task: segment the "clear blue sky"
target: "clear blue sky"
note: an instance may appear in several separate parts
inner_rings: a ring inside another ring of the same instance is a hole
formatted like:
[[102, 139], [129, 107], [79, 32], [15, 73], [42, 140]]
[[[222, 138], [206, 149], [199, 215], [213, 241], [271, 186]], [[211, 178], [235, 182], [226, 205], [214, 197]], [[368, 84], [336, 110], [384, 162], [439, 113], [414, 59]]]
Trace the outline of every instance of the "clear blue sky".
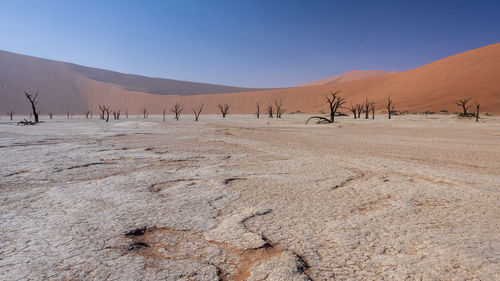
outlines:
[[181, 0], [173, 1], [139, 1], [113, 0], [50, 1], [0, 0], [0, 49], [25, 54], [129, 73], [184, 80], [253, 87], [276, 87], [291, 86], [339, 74], [351, 70], [366, 70], [377, 69], [402, 71], [414, 68], [453, 54], [495, 43], [500, 42], [500, 1], [416, 1], [376, 1], [291, 1], [250, 1]]

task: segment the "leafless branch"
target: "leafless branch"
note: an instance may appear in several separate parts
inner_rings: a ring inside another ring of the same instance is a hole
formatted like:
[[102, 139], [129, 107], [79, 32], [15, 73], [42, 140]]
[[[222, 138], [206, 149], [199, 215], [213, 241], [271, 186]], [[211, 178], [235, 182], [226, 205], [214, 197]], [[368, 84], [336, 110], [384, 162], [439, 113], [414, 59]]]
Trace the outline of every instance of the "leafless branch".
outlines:
[[391, 117], [395, 110], [395, 107], [392, 100], [390, 96], [388, 96], [387, 102], [387, 106], [386, 106], [388, 114], [388, 119], [391, 119]]
[[371, 102], [369, 106], [369, 108], [372, 114], [372, 119], [374, 119], [375, 109], [375, 102]]
[[461, 98], [455, 101], [455, 104], [460, 107], [462, 107], [463, 113], [460, 115], [464, 116], [468, 116], [468, 111], [471, 107], [471, 105], [467, 104], [470, 102], [471, 98], [469, 97], [463, 97], [465, 98]]
[[172, 108], [169, 110], [176, 115], [175, 116], [174, 118], [178, 121], [179, 119], [179, 117], [182, 111], [184, 110], [180, 104], [176, 102]]
[[199, 118], [200, 115], [203, 108], [203, 104], [201, 104], [197, 107], [199, 108], [194, 109], [196, 108], [192, 108], [192, 110], [195, 116], [195, 121], [198, 122]]
[[478, 101], [475, 102], [476, 108], [475, 118], [476, 116], [476, 122], [478, 122], [480, 110], [479, 112], [480, 107], [480, 103], [479, 105]]
[[338, 95], [339, 91], [334, 91], [336, 92], [331, 91], [330, 94], [332, 96], [325, 95], [326, 100], [327, 98], [327, 103], [329, 104], [330, 112], [330, 119], [324, 117], [318, 116], [313, 116], [307, 119], [306, 124], [312, 119], [318, 119], [317, 123], [319, 124], [328, 123], [334, 123], [334, 119], [338, 109], [342, 107], [345, 102], [343, 98]]
[[113, 111], [113, 116], [115, 120], [119, 120], [120, 118], [121, 110], [116, 110], [118, 111]]
[[100, 119], [102, 119], [106, 121], [107, 122], [109, 122], [109, 117], [111, 110], [108, 106], [103, 105], [99, 105], [100, 115]]
[[349, 108], [348, 109], [353, 113], [354, 119], [357, 119], [357, 107], [351, 103]]
[[266, 107], [266, 111], [267, 113], [269, 118], [273, 118], [274, 114], [274, 110], [273, 105], [269, 105]]
[[39, 122], [39, 118], [38, 113], [36, 109], [37, 99], [38, 93], [35, 94], [35, 96], [33, 96], [26, 91], [24, 91], [26, 98], [28, 99], [31, 104], [33, 114], [35, 118], [35, 123], [37, 123]]
[[286, 110], [282, 108], [282, 103], [280, 99], [279, 103], [276, 99], [274, 102], [276, 109], [276, 116], [277, 118], [281, 118], [282, 115]]
[[228, 114], [229, 108], [230, 108], [229, 104], [223, 104], [225, 105], [219, 104], [218, 105], [219, 110], [221, 113], [223, 118], [225, 118], [226, 114]]

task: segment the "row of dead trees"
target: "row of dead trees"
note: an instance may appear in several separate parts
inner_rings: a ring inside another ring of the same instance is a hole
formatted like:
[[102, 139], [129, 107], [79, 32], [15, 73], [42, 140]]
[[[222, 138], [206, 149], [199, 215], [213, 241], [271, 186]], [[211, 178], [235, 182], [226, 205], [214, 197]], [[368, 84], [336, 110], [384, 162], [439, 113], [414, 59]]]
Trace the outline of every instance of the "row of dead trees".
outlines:
[[348, 108], [353, 114], [354, 119], [361, 119], [361, 115], [364, 111], [365, 115], [365, 119], [369, 119], [370, 112], [373, 120], [375, 117], [375, 102], [369, 101], [367, 97], [364, 102], [364, 103], [360, 104], [357, 104], [353, 105], [351, 101], [351, 103], [349, 108]]
[[[274, 118], [275, 115], [276, 117], [277, 118], [282, 118], [282, 116], [285, 112], [286, 110], [283, 106], [282, 102], [275, 99], [274, 104], [266, 105], [265, 112], [269, 119], [270, 118]], [[256, 118], [259, 119], [260, 117], [260, 104], [256, 102]]]
[[[274, 104], [268, 105], [266, 109], [266, 113], [269, 118], [282, 118], [282, 116], [286, 110], [285, 110], [281, 101], [274, 100]], [[168, 110], [174, 114], [174, 119], [178, 121], [182, 112], [184, 111], [184, 107], [180, 103], [176, 103]], [[217, 108], [223, 119], [229, 113], [230, 105], [226, 103], [227, 104], [218, 104]], [[192, 111], [195, 117], [195, 121], [199, 121], [199, 118], [204, 107], [204, 104], [200, 104], [197, 106], [192, 108]], [[109, 119], [109, 113], [111, 112], [108, 107], [104, 106], [99, 106], [101, 113], [101, 119], [108, 121]], [[142, 114], [143, 118], [148, 118], [148, 112], [146, 107], [142, 108], [140, 113]], [[260, 104], [256, 102], [256, 117], [260, 119]], [[165, 108], [163, 111], [163, 121], [166, 121], [167, 110]], [[115, 119], [119, 119], [119, 111], [118, 113], [118, 118], [115, 117]]]
[[478, 122], [480, 111], [480, 103], [477, 101], [475, 101], [475, 112], [469, 112], [469, 110], [474, 106], [468, 103], [472, 100], [470, 97], [465, 97], [455, 101], [456, 105], [462, 108], [462, 113], [459, 114], [459, 116], [466, 117], [475, 117], [476, 122]]
[[[338, 112], [339, 109], [344, 107], [346, 103], [345, 99], [339, 95], [340, 91], [331, 91], [329, 95], [325, 95], [326, 100], [329, 105], [330, 114], [329, 117], [318, 116], [314, 116], [310, 117], [306, 120], [306, 124], [313, 119], [317, 119], [318, 124], [335, 123], [335, 116], [341, 115]], [[351, 103], [349, 109], [353, 114], [354, 119], [361, 119], [361, 114], [365, 112], [365, 119], [369, 119], [370, 112], [373, 120], [375, 117], [375, 102], [369, 101], [367, 97], [363, 103], [359, 104], [355, 104], [355, 105]], [[388, 118], [391, 119], [392, 115], [396, 112], [395, 107], [392, 100], [390, 95], [387, 100], [387, 106]]]
[[[329, 105], [330, 113], [330, 117], [316, 116], [312, 116], [306, 120], [306, 124], [312, 119], [317, 119], [317, 124], [334, 123], [335, 117], [340, 114], [336, 112], [347, 102], [339, 95], [340, 91], [331, 91], [329, 96], [325, 95], [326, 100]], [[364, 103], [354, 105], [351, 103], [348, 109], [352, 112], [354, 119], [360, 119], [363, 112], [365, 115], [365, 119], [369, 119], [369, 115], [371, 112], [371, 118], [375, 119], [375, 103], [370, 101], [366, 97]], [[476, 113], [468, 112], [473, 107], [469, 103], [472, 98], [466, 97], [455, 101], [455, 104], [461, 107], [463, 111], [459, 116], [468, 117], [475, 117], [477, 123], [478, 122], [480, 105], [476, 100], [475, 105]], [[392, 115], [397, 114], [396, 108], [390, 96], [387, 99], [386, 110], [387, 108], [388, 119], [391, 119]]]
[[[306, 124], [312, 119], [317, 119], [317, 123], [334, 123], [335, 116], [339, 115], [338, 111], [347, 102], [339, 95], [340, 91], [331, 91], [329, 96], [325, 95], [326, 100], [329, 105], [330, 117], [317, 116], [313, 116], [307, 119]], [[354, 119], [360, 119], [363, 112], [365, 115], [365, 119], [369, 119], [370, 112], [373, 120], [375, 117], [375, 102], [369, 101], [367, 97], [363, 103], [355, 105], [351, 103], [349, 109], [353, 114]], [[470, 103], [472, 99], [468, 96], [454, 101], [457, 106], [461, 107], [462, 111], [458, 116], [469, 117], [474, 117], [478, 123], [480, 106], [479, 101], [475, 101], [475, 112], [468, 111], [473, 107]], [[25, 95], [30, 103], [32, 110], [32, 114], [35, 120], [34, 121], [23, 120], [18, 124], [31, 125], [39, 123], [39, 116], [40, 112], [36, 109], [38, 94], [33, 95], [26, 91]], [[273, 104], [268, 105], [265, 112], [269, 118], [281, 118], [285, 111], [281, 101], [275, 100]], [[100, 119], [104, 120], [109, 123], [110, 113], [115, 120], [119, 120], [121, 115], [121, 110], [111, 110], [109, 106], [99, 105], [99, 111]], [[171, 107], [170, 112], [174, 113], [174, 119], [179, 120], [180, 115], [184, 109], [178, 102]], [[386, 107], [389, 119], [396, 113], [395, 106], [389, 95]], [[224, 119], [229, 112], [230, 104], [218, 104], [218, 109]], [[197, 122], [203, 109], [203, 103], [198, 106], [192, 108], [195, 118]], [[256, 117], [260, 119], [260, 111], [261, 107], [259, 103], [256, 103]], [[144, 118], [148, 118], [148, 111], [145, 107], [140, 110]], [[88, 110], [85, 114], [86, 119], [92, 118], [92, 111]], [[8, 114], [11, 120], [13, 119], [14, 111], [10, 111]], [[166, 109], [163, 112], [163, 121], [165, 121]], [[70, 119], [70, 114], [68, 110], [66, 118]], [[126, 117], [128, 120], [128, 111], [125, 110]], [[50, 120], [54, 114], [49, 113]]]
[[[339, 115], [338, 111], [347, 102], [339, 95], [340, 91], [331, 91], [330, 96], [324, 95], [329, 105], [330, 114], [329, 118], [320, 116], [313, 116], [307, 119], [306, 124], [312, 119], [318, 119], [317, 123], [334, 123], [335, 116]], [[360, 119], [363, 112], [365, 119], [369, 119], [371, 113], [371, 119], [375, 119], [375, 110], [376, 112], [375, 102], [371, 101], [366, 97], [365, 101], [360, 104], [350, 104], [349, 110], [352, 112], [354, 119]], [[478, 123], [480, 105], [476, 100], [475, 105], [476, 112], [468, 112], [473, 107], [469, 103], [472, 98], [466, 97], [456, 100], [455, 104], [462, 108], [463, 112], [458, 115], [465, 117], [474, 117]], [[285, 111], [281, 101], [274, 100], [274, 104], [267, 105], [265, 112], [269, 118], [281, 118]], [[393, 115], [397, 113], [396, 108], [390, 96], [387, 99], [386, 108], [389, 120]], [[175, 103], [170, 110], [174, 115], [174, 119], [179, 120], [180, 115], [184, 109], [179, 103]], [[101, 119], [108, 121], [111, 110], [105, 106], [99, 106]], [[224, 119], [229, 112], [230, 104], [218, 104], [218, 109]], [[195, 117], [195, 121], [198, 121], [204, 104], [200, 104], [197, 108], [192, 108]], [[256, 117], [260, 119], [261, 105], [256, 102]], [[120, 110], [112, 112], [115, 120], [120, 118]], [[147, 109], [143, 108], [141, 112], [144, 118], [148, 117]], [[165, 122], [166, 110], [163, 110], [163, 120]], [[89, 113], [87, 111], [86, 119]], [[36, 103], [36, 95], [34, 98]], [[128, 119], [128, 112], [126, 114]]]

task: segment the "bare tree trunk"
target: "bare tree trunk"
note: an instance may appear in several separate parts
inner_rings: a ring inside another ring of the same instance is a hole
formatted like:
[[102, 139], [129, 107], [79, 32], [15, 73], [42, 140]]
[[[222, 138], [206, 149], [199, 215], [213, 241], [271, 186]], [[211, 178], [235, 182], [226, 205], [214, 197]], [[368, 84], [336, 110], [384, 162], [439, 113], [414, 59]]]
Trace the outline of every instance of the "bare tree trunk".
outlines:
[[455, 101], [455, 103], [456, 105], [462, 107], [463, 112], [463, 116], [467, 116], [468, 114], [468, 110], [470, 109], [471, 105], [468, 105], [468, 104], [471, 99], [472, 98], [467, 97], [465, 97]]
[[120, 114], [121, 110], [117, 110], [119, 111], [113, 111], [113, 116], [115, 120], [119, 120], [120, 118], [121, 112]]
[[165, 119], [166, 111], [164, 108], [163, 113], [163, 122], [165, 122]]
[[169, 110], [175, 114], [175, 117], [174, 117], [177, 121], [179, 120], [179, 116], [182, 111], [184, 110], [180, 104], [179, 103], [175, 103], [175, 105]]
[[391, 119], [391, 116], [394, 110], [395, 110], [395, 106], [393, 104], [392, 100], [389, 95], [387, 103], [388, 119]]
[[230, 108], [229, 104], [223, 104], [225, 105], [219, 104], [218, 106], [219, 110], [221, 113], [223, 118], [225, 118], [226, 114], [228, 114], [229, 108]]
[[372, 102], [370, 104], [370, 110], [372, 114], [372, 120], [374, 119], [375, 109], [375, 104], [376, 103]]
[[203, 104], [201, 104], [197, 109], [193, 108], [192, 109], [193, 112], [195, 116], [195, 122], [198, 122], [199, 118], [200, 115], [203, 108]]
[[36, 109], [36, 106], [38, 93], [36, 93], [34, 97], [26, 91], [24, 92], [27, 98], [31, 104], [32, 110], [33, 113], [32, 113], [35, 118], [35, 123], [37, 123], [39, 122], [39, 118], [38, 113]]
[[365, 105], [365, 119], [369, 119], [369, 102], [367, 97], [366, 96], [364, 107]]
[[318, 119], [318, 123], [334, 123], [334, 121], [335, 115], [338, 109], [342, 107], [342, 105], [346, 103], [345, 102], [343, 98], [337, 95], [341, 91], [337, 91], [335, 92], [331, 91], [330, 93], [331, 95], [331, 99], [329, 96], [325, 95], [326, 98], [330, 108], [330, 119], [320, 116], [313, 116], [307, 119], [306, 124], [312, 119]]
[[125, 112], [126, 118], [127, 120], [128, 118], [128, 110], [127, 108]]
[[273, 110], [274, 110], [272, 105], [269, 105], [267, 108], [268, 117], [271, 118], [273, 118], [273, 113], [274, 115]]
[[479, 113], [479, 111], [480, 105], [476, 100], [476, 112], [475, 116], [476, 118], [476, 122], [478, 122], [479, 116], [480, 111]]
[[362, 113], [363, 105], [361, 104], [356, 104], [357, 116], [358, 119], [360, 119], [361, 111]]
[[260, 107], [259, 103], [256, 103], [257, 112], [256, 113], [256, 118], [259, 119], [260, 115]]
[[107, 122], [109, 122], [109, 116], [111, 111], [109, 107], [103, 105], [99, 105], [100, 114], [100, 118], [106, 121]]
[[275, 100], [276, 114], [276, 116], [277, 118], [281, 118], [282, 115], [285, 111], [286, 110], [282, 108], [282, 104], [281, 99], [279, 102]]
[[53, 117], [53, 113], [49, 113], [49, 117], [52, 121]]
[[357, 110], [355, 106], [351, 103], [349, 110], [353, 113], [354, 119], [357, 119]]

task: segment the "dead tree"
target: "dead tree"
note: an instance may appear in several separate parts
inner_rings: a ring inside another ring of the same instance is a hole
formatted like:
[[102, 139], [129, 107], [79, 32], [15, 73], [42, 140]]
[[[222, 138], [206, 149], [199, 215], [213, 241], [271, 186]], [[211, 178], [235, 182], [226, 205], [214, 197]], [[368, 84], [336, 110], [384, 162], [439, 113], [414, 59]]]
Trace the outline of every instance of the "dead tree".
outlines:
[[372, 119], [374, 119], [375, 109], [375, 102], [371, 102], [369, 105], [369, 108], [372, 114]]
[[119, 120], [120, 118], [121, 111], [119, 110], [117, 111], [113, 111], [113, 116], [115, 120]]
[[203, 108], [203, 104], [202, 104], [200, 105], [199, 105], [197, 109], [193, 108], [192, 109], [193, 112], [195, 116], [195, 121], [198, 122], [199, 118], [200, 115]]
[[26, 91], [24, 92], [27, 98], [31, 104], [33, 114], [35, 118], [35, 123], [37, 123], [39, 122], [39, 118], [38, 113], [36, 109], [37, 99], [38, 93], [36, 93], [34, 97]]
[[273, 118], [274, 114], [274, 110], [273, 105], [268, 105], [266, 109], [267, 115], [268, 113], [268, 118]]
[[476, 119], [476, 122], [478, 122], [479, 116], [480, 111], [479, 113], [480, 104], [476, 101], [475, 103], [476, 107], [476, 111], [475, 115]]
[[281, 118], [282, 115], [285, 111], [286, 110], [282, 108], [282, 103], [280, 99], [279, 103], [276, 99], [274, 102], [276, 109], [276, 116], [277, 118]]
[[357, 107], [355, 106], [351, 103], [349, 109], [353, 114], [355, 120], [356, 118], [357, 120]]
[[230, 108], [229, 104], [223, 104], [225, 105], [219, 104], [218, 105], [219, 110], [221, 113], [223, 118], [225, 118], [226, 114], [228, 114], [229, 108]]
[[67, 118], [69, 121], [70, 117], [70, 113], [71, 112], [67, 111]]
[[104, 105], [99, 105], [100, 115], [100, 119], [105, 120], [107, 122], [109, 122], [109, 116], [111, 111], [110, 108]]
[[357, 113], [357, 117], [359, 120], [363, 109], [363, 105], [361, 104], [356, 104], [355, 106], [356, 106]]
[[169, 110], [175, 114], [175, 117], [174, 117], [178, 122], [180, 114], [183, 110], [184, 110], [180, 104], [179, 103], [175, 103], [175, 105]]
[[387, 105], [388, 119], [391, 119], [391, 116], [395, 110], [395, 105], [394, 107], [393, 102], [390, 96], [389, 96], [387, 101]]
[[166, 115], [166, 111], [164, 108], [163, 113], [163, 122], [165, 122]]
[[[107, 107], [99, 105], [98, 108], [99, 106], [99, 113], [100, 119], [105, 119], [105, 108]], [[69, 112], [68, 115], [69, 117]]]
[[307, 119], [306, 124], [312, 119], [318, 119], [317, 123], [319, 124], [330, 123], [334, 123], [335, 114], [336, 114], [338, 109], [342, 107], [342, 105], [345, 104], [345, 100], [337, 94], [341, 91], [335, 91], [337, 92], [330, 91], [331, 97], [326, 95], [325, 96], [329, 105], [330, 111], [330, 119], [320, 116], [313, 116]]
[[141, 109], [141, 113], [143, 114], [143, 118], [147, 118], [148, 116], [148, 112], [146, 107], [145, 107]]
[[370, 105], [371, 104], [368, 99], [368, 97], [366, 97], [364, 105], [365, 110], [364, 108], [365, 114], [365, 119], [369, 119]]
[[13, 119], [14, 111], [11, 111], [7, 113], [8, 117], [9, 115], [10, 117], [11, 122]]
[[127, 120], [128, 118], [128, 110], [126, 108], [125, 114]]
[[53, 113], [48, 113], [50, 119], [52, 120], [53, 118]]
[[259, 103], [256, 103], [256, 110], [257, 108], [256, 114], [256, 118], [259, 119], [260, 115], [260, 107]]
[[471, 107], [471, 105], [468, 105], [468, 104], [471, 99], [472, 98], [466, 97], [459, 99], [454, 103], [458, 106], [461, 107], [463, 111], [462, 116], [468, 116], [468, 111]]
[[90, 114], [90, 112], [88, 109], [85, 114], [85, 118], [88, 119]]
[[31, 121], [25, 119], [17, 123], [17, 125], [34, 125], [38, 123]]

